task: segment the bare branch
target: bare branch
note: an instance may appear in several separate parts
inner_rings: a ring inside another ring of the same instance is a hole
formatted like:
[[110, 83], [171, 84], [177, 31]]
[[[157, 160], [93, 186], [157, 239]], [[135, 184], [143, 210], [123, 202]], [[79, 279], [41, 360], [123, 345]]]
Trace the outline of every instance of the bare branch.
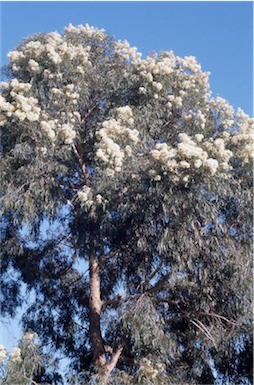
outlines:
[[138, 289], [142, 287], [146, 287], [146, 286], [149, 282], [159, 271], [162, 265], [162, 260], [159, 265], [154, 271], [149, 274], [147, 278], [138, 285], [137, 289]]
[[106, 370], [110, 373], [113, 370], [116, 365], [123, 350], [124, 346], [125, 345], [121, 344], [116, 351], [112, 354], [112, 358], [111, 359], [108, 363], [107, 362], [105, 366]]
[[85, 165], [82, 160], [79, 153], [78, 152], [76, 147], [74, 143], [72, 143], [72, 148], [76, 156], [81, 167], [81, 170], [85, 180], [87, 180], [87, 176], [86, 169]]
[[[35, 385], [40, 385], [38, 383], [33, 380], [31, 380], [32, 384]], [[28, 377], [27, 379], [29, 379]]]
[[217, 346], [215, 341], [210, 332], [204, 324], [200, 321], [196, 319], [195, 318], [195, 322], [194, 320], [190, 320], [190, 322], [196, 326], [199, 330], [201, 330], [202, 333], [205, 334], [206, 337], [211, 340], [215, 348], [217, 349]]
[[170, 272], [166, 275], [158, 282], [151, 288], [145, 291], [147, 293], [153, 293], [163, 288], [164, 286], [167, 282], [172, 273]]
[[220, 314], [212, 313], [208, 313], [202, 312], [204, 313], [200, 313], [207, 316], [214, 317], [221, 319], [227, 322], [228, 323], [233, 324], [231, 325], [237, 326], [240, 324], [236, 322], [228, 319], [224, 316], [218, 315]]
[[105, 351], [105, 352], [110, 354], [111, 356], [113, 354], [113, 350], [111, 346], [107, 345], [104, 345]]
[[172, 300], [164, 299], [156, 298], [156, 301], [160, 303], [166, 303], [170, 305], [179, 305], [180, 301], [181, 300]]
[[82, 116], [81, 124], [82, 123], [84, 123], [87, 118], [91, 113], [97, 106], [97, 104], [94, 105], [94, 106], [90, 108], [84, 116]]
[[117, 305], [121, 303], [129, 301], [131, 299], [135, 299], [139, 298], [142, 294], [137, 294], [135, 295], [131, 295], [124, 297], [117, 297], [113, 299], [109, 300], [103, 300], [102, 302], [102, 306], [105, 306], [103, 307], [110, 305]]
[[106, 300], [102, 301], [102, 306], [105, 306], [103, 307], [110, 305], [117, 305], [124, 300], [120, 298], [114, 298], [116, 299]]

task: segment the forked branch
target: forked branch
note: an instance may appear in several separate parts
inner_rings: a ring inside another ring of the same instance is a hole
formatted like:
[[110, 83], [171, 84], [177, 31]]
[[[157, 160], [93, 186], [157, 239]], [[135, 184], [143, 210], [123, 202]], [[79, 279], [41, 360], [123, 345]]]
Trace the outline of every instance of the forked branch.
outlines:
[[211, 340], [215, 348], [217, 349], [217, 346], [215, 341], [210, 332], [204, 324], [200, 321], [196, 319], [195, 318], [195, 322], [194, 320], [190, 320], [190, 322], [194, 325], [210, 340]]

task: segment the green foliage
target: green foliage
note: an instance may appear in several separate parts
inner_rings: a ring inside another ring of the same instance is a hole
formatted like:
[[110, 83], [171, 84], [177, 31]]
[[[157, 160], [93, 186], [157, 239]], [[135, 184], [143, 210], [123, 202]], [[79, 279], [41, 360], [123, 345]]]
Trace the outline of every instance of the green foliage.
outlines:
[[34, 374], [39, 371], [42, 365], [42, 356], [38, 345], [35, 340], [37, 336], [33, 333], [29, 332], [23, 335], [23, 337], [18, 346], [14, 348], [12, 352], [9, 356], [7, 361], [5, 365], [5, 372], [4, 379], [0, 380], [2, 385], [26, 385], [30, 384]]

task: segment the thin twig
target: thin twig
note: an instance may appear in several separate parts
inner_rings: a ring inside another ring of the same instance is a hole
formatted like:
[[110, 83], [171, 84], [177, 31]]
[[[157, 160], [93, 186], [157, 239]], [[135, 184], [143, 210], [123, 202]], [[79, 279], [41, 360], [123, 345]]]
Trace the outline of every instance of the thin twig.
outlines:
[[181, 300], [173, 300], [163, 299], [157, 298], [157, 300], [156, 298], [157, 302], [162, 303], [166, 303], [170, 305], [179, 305], [180, 301]]
[[97, 104], [94, 105], [94, 106], [90, 108], [86, 114], [82, 117], [81, 122], [81, 123], [85, 122], [86, 119], [97, 106]]
[[227, 322], [235, 326], [237, 326], [240, 324], [234, 321], [232, 321], [228, 319], [224, 316], [222, 316], [218, 314], [214, 313], [206, 313], [204, 312], [200, 314], [202, 314], [208, 316], [214, 317], [222, 319]]
[[197, 327], [197, 328], [203, 332], [207, 338], [211, 340], [215, 348], [217, 348], [216, 344], [210, 332], [209, 331], [202, 322], [196, 319], [197, 322], [193, 321], [195, 320], [191, 320], [189, 321]]
[[25, 183], [16, 190], [14, 192], [10, 192], [4, 195], [0, 198], [0, 201], [11, 195], [14, 195], [21, 191], [27, 184], [27, 182]]

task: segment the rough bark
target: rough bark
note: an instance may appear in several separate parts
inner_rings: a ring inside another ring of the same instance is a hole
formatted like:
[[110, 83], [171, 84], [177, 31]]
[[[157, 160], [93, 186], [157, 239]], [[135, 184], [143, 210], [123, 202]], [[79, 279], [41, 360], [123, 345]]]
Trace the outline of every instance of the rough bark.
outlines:
[[101, 367], [106, 364], [106, 359], [105, 350], [101, 333], [101, 327], [100, 323], [102, 304], [100, 293], [100, 276], [99, 265], [97, 260], [94, 256], [90, 256], [89, 266], [90, 280], [90, 291], [89, 306], [90, 314], [89, 312], [90, 328], [90, 335], [93, 353], [93, 360], [95, 367]]
[[89, 264], [90, 284], [89, 312], [90, 328], [90, 336], [93, 354], [93, 359], [94, 367], [95, 371], [99, 378], [98, 379], [99, 383], [104, 385], [109, 382], [110, 375], [112, 371], [116, 365], [121, 354], [123, 349], [123, 345], [120, 345], [114, 353], [111, 348], [111, 358], [107, 363], [106, 354], [106, 347], [108, 352], [109, 346], [105, 347], [104, 344], [101, 331], [101, 314], [103, 303], [101, 299], [100, 286], [100, 270], [98, 261], [95, 256], [90, 256]]

